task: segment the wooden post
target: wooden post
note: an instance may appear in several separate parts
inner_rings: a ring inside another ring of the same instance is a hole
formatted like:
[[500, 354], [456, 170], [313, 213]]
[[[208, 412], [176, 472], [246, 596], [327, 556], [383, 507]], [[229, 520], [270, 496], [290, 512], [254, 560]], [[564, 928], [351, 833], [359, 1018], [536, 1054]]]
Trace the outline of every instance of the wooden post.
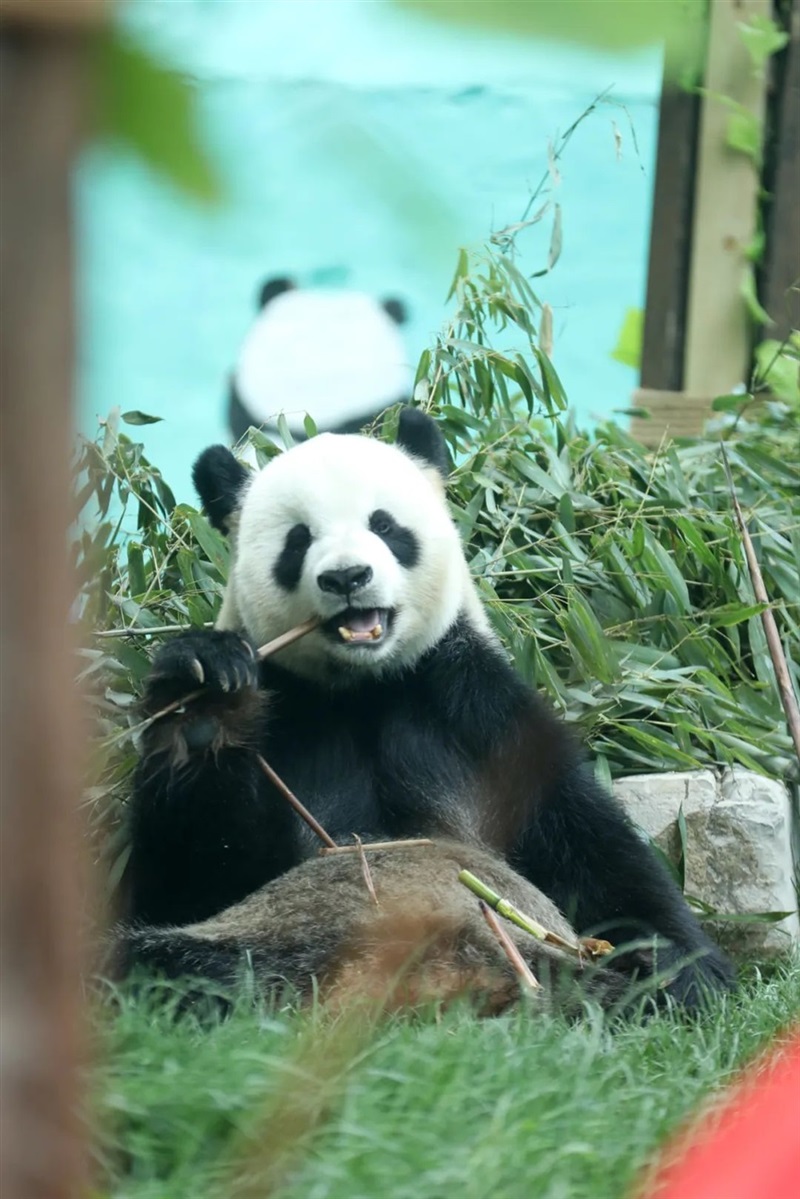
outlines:
[[657, 392], [680, 392], [683, 387], [683, 365], [694, 187], [700, 97], [672, 82], [676, 72], [665, 68], [665, 81], [660, 104], [659, 127], [641, 366], [641, 387]]
[[[665, 433], [671, 436], [697, 436], [710, 416], [713, 398], [749, 381], [753, 326], [741, 289], [747, 267], [746, 251], [756, 232], [760, 182], [758, 165], [727, 143], [731, 111], [721, 97], [740, 105], [763, 127], [767, 94], [767, 80], [755, 70], [737, 26], [756, 16], [771, 17], [772, 0], [713, 0], [709, 7], [708, 51], [698, 129], [693, 130], [690, 103], [680, 106], [669, 95], [665, 97], [659, 141], [659, 163], [654, 213], [640, 389], [634, 394], [634, 405], [650, 410], [651, 420], [632, 419], [631, 434], [645, 444], [658, 444]], [[796, 178], [785, 191], [787, 206], [774, 218], [789, 225], [798, 212]], [[787, 173], [797, 176], [797, 154], [788, 149]], [[690, 150], [696, 139], [697, 148], [693, 179]]]
[[800, 74], [800, 0], [792, 0], [788, 22], [789, 42], [783, 53], [778, 75], [771, 132], [773, 140], [769, 177], [765, 181], [772, 198], [767, 210], [767, 248], [763, 274], [762, 301], [775, 324], [765, 331], [768, 336], [781, 340], [785, 339], [792, 329], [800, 329]]
[[[85, 1193], [84, 1149], [79, 1120], [78, 1070], [81, 1057], [79, 779], [82, 727], [75, 696], [75, 666], [67, 622], [74, 592], [67, 551], [70, 504], [69, 458], [72, 441], [73, 323], [70, 199], [71, 173], [82, 125], [83, 38], [63, 26], [74, 1], [2, 0], [0, 7], [0, 367], [0, 717], [2, 721], [0, 881], [2, 896], [0, 1007], [2, 1018], [0, 1116], [0, 1194], [6, 1199], [75, 1199]], [[74, 5], [86, 16], [89, 0]]]
[[714, 0], [710, 7], [709, 52], [704, 86], [710, 94], [704, 99], [701, 118], [689, 287], [684, 387], [687, 393], [712, 398], [748, 381], [752, 325], [740, 290], [746, 266], [745, 251], [755, 235], [760, 181], [757, 167], [746, 155], [730, 148], [726, 141], [730, 112], [718, 97], [723, 95], [742, 105], [763, 127], [766, 99], [766, 81], [755, 72], [737, 26], [751, 17], [772, 17], [771, 0]]

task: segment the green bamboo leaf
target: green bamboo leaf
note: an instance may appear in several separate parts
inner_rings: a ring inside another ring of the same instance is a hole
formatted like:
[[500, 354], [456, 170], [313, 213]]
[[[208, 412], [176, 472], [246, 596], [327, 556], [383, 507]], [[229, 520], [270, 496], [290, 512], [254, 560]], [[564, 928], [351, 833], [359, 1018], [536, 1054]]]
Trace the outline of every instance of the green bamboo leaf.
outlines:
[[446, 298], [446, 302], [453, 298], [457, 291], [461, 281], [467, 278], [469, 273], [469, 257], [466, 249], [461, 248], [459, 252], [456, 269], [448, 292]]
[[134, 541], [128, 541], [127, 548], [128, 582], [131, 593], [136, 596], [143, 595], [147, 590], [147, 583], [144, 566], [144, 558], [141, 544]]
[[772, 325], [773, 321], [758, 299], [754, 267], [748, 263], [744, 270], [740, 289], [740, 293], [745, 302], [749, 314], [754, 323], [758, 325]]
[[209, 560], [217, 569], [223, 578], [227, 578], [229, 563], [229, 549], [222, 536], [219, 532], [211, 527], [206, 519], [198, 513], [190, 509], [185, 509], [185, 518], [193, 536], [197, 541]]
[[280, 437], [286, 450], [291, 449], [295, 444], [294, 439], [289, 427], [285, 414], [281, 412], [278, 416], [277, 421], [277, 430]]
[[121, 419], [127, 424], [134, 426], [138, 426], [152, 424], [161, 422], [164, 419], [161, 417], [149, 415], [140, 411], [133, 410], [122, 414]]
[[713, 610], [708, 613], [709, 623], [716, 628], [728, 628], [747, 621], [754, 616], [760, 615], [768, 606], [767, 604], [757, 604], [747, 605], [732, 603]]
[[577, 663], [585, 672], [586, 676], [608, 684], [619, 677], [617, 657], [613, 646], [607, 639], [603, 630], [589, 606], [577, 591], [573, 591], [570, 596], [567, 611], [560, 614], [558, 620], [568, 639], [568, 646]]
[[747, 50], [753, 64], [758, 70], [762, 70], [770, 57], [776, 54], [788, 44], [789, 34], [778, 27], [771, 17], [761, 13], [755, 13], [746, 20], [738, 23], [739, 35]]
[[[642, 346], [644, 330], [644, 311], [640, 308], [628, 308], [625, 313], [617, 343], [611, 354], [612, 359], [638, 370], [641, 364]], [[641, 409], [630, 410], [637, 415], [643, 411], [649, 419], [649, 411]]]

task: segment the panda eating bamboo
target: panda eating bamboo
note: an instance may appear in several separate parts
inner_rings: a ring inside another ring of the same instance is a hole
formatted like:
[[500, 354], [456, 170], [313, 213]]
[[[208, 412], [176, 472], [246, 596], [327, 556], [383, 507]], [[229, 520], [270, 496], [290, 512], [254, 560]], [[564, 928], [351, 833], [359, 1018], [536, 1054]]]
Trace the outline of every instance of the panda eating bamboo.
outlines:
[[[616, 969], [658, 970], [674, 1000], [692, 1009], [710, 992], [732, 986], [732, 966], [701, 929], [669, 875], [610, 795], [602, 789], [569, 730], [516, 674], [490, 627], [445, 503], [448, 453], [435, 421], [417, 409], [403, 408], [395, 445], [358, 435], [323, 434], [291, 449], [252, 476], [221, 445], [204, 451], [194, 467], [194, 481], [211, 524], [229, 534], [232, 550], [230, 576], [216, 629], [185, 633], [161, 646], [146, 686], [145, 708], [151, 716], [193, 692], [195, 701], [174, 708], [146, 729], [131, 807], [130, 892], [134, 924], [125, 953], [171, 974], [190, 973], [229, 978], [234, 960], [259, 945], [266, 979], [281, 973], [280, 936], [265, 914], [284, 903], [299, 869], [306, 881], [319, 845], [259, 766], [260, 753], [338, 844], [422, 837], [458, 844], [462, 864], [490, 856], [512, 888], [516, 877], [528, 903], [565, 913], [578, 933], [601, 936], [618, 946], [655, 938], [656, 953], [621, 955]], [[284, 976], [294, 977], [301, 942], [302, 975], [337, 973], [337, 949], [363, 942], [363, 923], [354, 915], [333, 934], [319, 908], [332, 910], [348, 889], [325, 884], [334, 868], [318, 864], [316, 918], [300, 913], [301, 935], [285, 930], [296, 951], [286, 953]], [[253, 649], [308, 619], [318, 627], [274, 657], [259, 661]]]

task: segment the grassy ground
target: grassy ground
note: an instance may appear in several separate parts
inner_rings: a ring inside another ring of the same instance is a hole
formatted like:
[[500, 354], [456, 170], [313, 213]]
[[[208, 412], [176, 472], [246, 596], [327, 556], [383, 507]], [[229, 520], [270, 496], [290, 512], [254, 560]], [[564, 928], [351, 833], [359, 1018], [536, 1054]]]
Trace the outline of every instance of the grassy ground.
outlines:
[[363, 1015], [337, 1021], [285, 1011], [256, 1012], [245, 1004], [226, 1021], [174, 1020], [168, 1006], [141, 995], [97, 1014], [99, 1065], [95, 1068], [93, 1102], [98, 1168], [97, 1195], [107, 1199], [402, 1199], [621, 1199], [644, 1162], [679, 1122], [800, 1013], [800, 962], [795, 960], [764, 978], [751, 969], [739, 995], [723, 1000], [699, 1022], [687, 1023], [668, 1013], [645, 1024], [609, 1027], [594, 1010], [579, 1025], [523, 1012], [483, 1023], [464, 1011], [374, 1023]]

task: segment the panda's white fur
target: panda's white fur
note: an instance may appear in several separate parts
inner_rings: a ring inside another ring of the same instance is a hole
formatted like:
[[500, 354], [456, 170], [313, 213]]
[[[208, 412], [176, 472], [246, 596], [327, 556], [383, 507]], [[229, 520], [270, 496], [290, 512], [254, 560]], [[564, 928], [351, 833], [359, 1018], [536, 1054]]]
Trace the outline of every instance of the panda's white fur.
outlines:
[[[442, 479], [436, 470], [394, 446], [362, 436], [322, 434], [281, 454], [251, 480], [241, 498], [233, 538], [233, 565], [217, 628], [241, 631], [258, 646], [312, 617], [328, 622], [346, 607], [342, 599], [321, 589], [318, 581], [323, 572], [357, 566], [370, 567], [373, 577], [358, 594], [358, 608], [392, 611], [391, 622], [378, 643], [348, 643], [319, 629], [282, 652], [281, 661], [289, 670], [333, 684], [348, 681], [353, 670], [381, 673], [406, 669], [440, 640], [459, 615], [467, 614], [473, 627], [492, 637], [488, 621], [471, 579], [458, 533], [446, 508]], [[277, 583], [272, 572], [289, 532], [297, 524], [307, 525], [311, 535], [298, 585], [289, 591]], [[387, 510], [399, 525], [412, 531], [419, 548], [418, 560], [410, 567], [402, 566], [385, 542], [369, 529], [369, 516], [377, 510]]]

